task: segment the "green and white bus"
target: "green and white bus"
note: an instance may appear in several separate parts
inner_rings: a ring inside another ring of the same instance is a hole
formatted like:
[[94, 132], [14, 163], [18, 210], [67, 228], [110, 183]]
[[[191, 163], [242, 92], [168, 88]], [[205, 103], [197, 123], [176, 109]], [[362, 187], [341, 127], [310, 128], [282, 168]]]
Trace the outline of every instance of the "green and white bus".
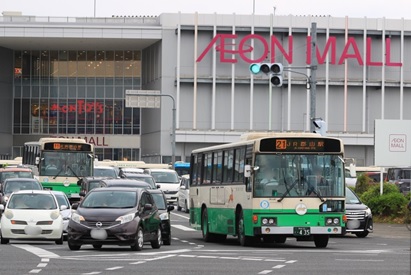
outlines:
[[316, 247], [327, 247], [330, 235], [341, 235], [345, 227], [345, 195], [344, 148], [341, 140], [312, 133], [256, 133], [241, 137], [241, 141], [229, 144], [215, 146], [194, 150], [191, 155], [190, 194], [190, 224], [194, 229], [201, 230], [204, 241], [224, 241], [228, 235], [237, 236], [241, 245], [246, 246], [262, 241], [269, 243], [284, 243], [287, 237], [294, 237], [302, 241], [313, 240]]
[[80, 187], [77, 183], [81, 178], [93, 175], [94, 151], [94, 145], [87, 142], [83, 139], [51, 138], [42, 138], [38, 141], [26, 142], [24, 145], [23, 157], [22, 164], [35, 165], [38, 167], [39, 175], [39, 179], [44, 189], [61, 191], [65, 192], [68, 197], [72, 202], [80, 199], [79, 193]]

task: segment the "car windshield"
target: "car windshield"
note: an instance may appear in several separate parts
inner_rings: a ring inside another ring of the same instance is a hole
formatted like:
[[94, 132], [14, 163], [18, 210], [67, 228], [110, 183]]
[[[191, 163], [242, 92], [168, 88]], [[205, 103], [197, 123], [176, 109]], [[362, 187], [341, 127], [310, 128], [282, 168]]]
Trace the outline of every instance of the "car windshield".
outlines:
[[152, 193], [152, 196], [158, 209], [164, 210], [165, 208], [166, 210], [166, 205], [165, 203], [163, 194], [159, 193]]
[[49, 209], [55, 209], [57, 208], [56, 203], [54, 197], [50, 194], [14, 194], [10, 199], [8, 206], [8, 208], [13, 209], [44, 209], [42, 210]]
[[70, 205], [68, 200], [65, 195], [59, 194], [55, 194], [55, 196], [58, 202], [59, 206], [63, 206], [64, 205], [68, 207], [66, 208], [69, 208], [69, 204]]
[[178, 175], [176, 172], [160, 172], [154, 171], [151, 173], [157, 183], [172, 183], [179, 184]]
[[98, 181], [90, 181], [89, 184], [89, 191], [90, 191], [95, 188], [99, 187], [100, 183], [99, 179]]
[[29, 171], [6, 171], [1, 173], [1, 180], [4, 181], [5, 179], [12, 178], [33, 178], [33, 173]]
[[124, 191], [106, 191], [102, 192], [92, 192], [88, 194], [82, 202], [80, 207], [87, 208], [132, 208], [136, 206], [137, 202], [136, 196], [134, 192]]
[[347, 188], [346, 191], [346, 203], [349, 204], [359, 204], [361, 203], [358, 198], [353, 192], [351, 189]]
[[36, 182], [26, 181], [8, 181], [10, 182], [6, 182], [4, 188], [4, 192], [5, 194], [9, 194], [22, 190], [41, 190], [41, 188], [40, 184]]
[[98, 168], [94, 168], [94, 176], [99, 177], [110, 177], [115, 178], [117, 177], [116, 170], [114, 169]]

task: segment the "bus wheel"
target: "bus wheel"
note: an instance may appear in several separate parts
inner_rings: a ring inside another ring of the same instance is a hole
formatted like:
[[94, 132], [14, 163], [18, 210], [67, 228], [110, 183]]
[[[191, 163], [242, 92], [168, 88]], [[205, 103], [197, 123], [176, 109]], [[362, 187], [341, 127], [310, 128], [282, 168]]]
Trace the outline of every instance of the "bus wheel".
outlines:
[[204, 241], [206, 242], [210, 242], [212, 241], [212, 237], [209, 231], [208, 222], [208, 218], [207, 209], [204, 209], [202, 213], [202, 236]]
[[323, 248], [327, 247], [329, 239], [329, 235], [314, 235], [314, 242], [316, 247], [319, 248]]
[[251, 245], [253, 238], [245, 235], [245, 227], [244, 220], [243, 211], [241, 211], [238, 219], [237, 228], [237, 233], [239, 242], [241, 246], [247, 246]]
[[286, 241], [287, 237], [283, 235], [279, 235], [275, 236], [275, 242], [280, 244], [284, 244]]

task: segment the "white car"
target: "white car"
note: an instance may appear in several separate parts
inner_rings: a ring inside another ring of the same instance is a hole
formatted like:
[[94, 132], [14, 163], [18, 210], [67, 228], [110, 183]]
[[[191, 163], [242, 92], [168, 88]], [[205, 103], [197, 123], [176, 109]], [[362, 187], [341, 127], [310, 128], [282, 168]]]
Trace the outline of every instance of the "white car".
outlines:
[[41, 190], [24, 190], [12, 193], [6, 205], [0, 205], [0, 210], [4, 211], [1, 218], [0, 224], [1, 240], [1, 244], [8, 244], [10, 240], [48, 240], [55, 241], [56, 244], [63, 244], [63, 218], [59, 211], [66, 209], [65, 205], [60, 208], [56, 198], [51, 191]]
[[68, 223], [71, 218], [72, 211], [71, 206], [71, 205], [67, 196], [64, 192], [60, 191], [52, 191], [52, 192], [55, 196], [59, 205], [60, 209], [63, 207], [61, 206], [65, 206], [65, 209], [62, 210], [60, 212], [63, 219], [63, 233], [65, 240], [67, 236]]
[[190, 208], [189, 193], [189, 175], [182, 175], [181, 177], [179, 190], [177, 194], [177, 210], [180, 211], [183, 209], [184, 209], [185, 213], [188, 213]]
[[154, 177], [157, 186], [161, 186], [158, 188], [163, 191], [166, 197], [168, 203], [173, 203], [177, 201], [177, 193], [179, 189], [180, 183], [179, 177], [176, 171], [171, 169], [150, 169], [150, 174]]

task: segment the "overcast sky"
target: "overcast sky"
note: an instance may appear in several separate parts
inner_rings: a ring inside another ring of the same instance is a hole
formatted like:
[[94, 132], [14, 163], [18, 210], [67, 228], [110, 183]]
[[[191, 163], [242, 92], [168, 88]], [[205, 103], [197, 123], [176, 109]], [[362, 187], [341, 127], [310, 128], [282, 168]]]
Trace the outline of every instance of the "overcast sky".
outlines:
[[411, 19], [411, 0], [201, 0], [81, 0], [0, 0], [0, 12], [9, 11], [20, 11], [24, 15], [38, 16], [93, 17], [95, 12], [97, 17], [110, 17], [113, 15], [129, 16], [154, 15], [159, 15], [162, 13], [192, 13], [197, 12], [202, 13], [235, 14], [252, 14], [254, 9], [256, 15], [265, 15], [274, 13], [278, 15], [329, 15], [335, 17], [359, 17], [397, 19]]

